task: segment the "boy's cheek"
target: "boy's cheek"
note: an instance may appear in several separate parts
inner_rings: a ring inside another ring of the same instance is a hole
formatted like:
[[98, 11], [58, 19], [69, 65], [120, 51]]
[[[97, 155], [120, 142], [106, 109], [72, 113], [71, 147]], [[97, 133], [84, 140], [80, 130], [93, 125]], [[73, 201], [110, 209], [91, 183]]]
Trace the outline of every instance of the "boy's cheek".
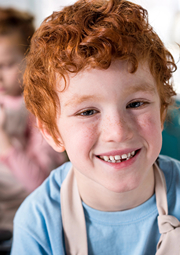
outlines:
[[93, 124], [92, 125], [91, 127], [87, 127], [86, 129], [82, 131], [82, 133], [85, 139], [89, 141], [94, 140], [94, 139], [98, 134], [97, 125]]
[[[96, 124], [87, 125], [81, 124], [83, 125], [73, 125], [68, 127], [64, 127], [62, 131], [61, 129], [62, 138], [65, 144], [66, 149], [70, 149], [71, 151], [72, 143], [78, 147], [82, 146], [84, 143], [85, 147], [84, 149], [92, 144], [95, 139], [97, 138], [98, 132], [98, 128]], [[68, 129], [68, 133], [67, 131]]]
[[160, 113], [159, 116], [156, 112], [156, 114], [148, 114], [139, 120], [139, 132], [138, 132], [141, 138], [143, 139], [145, 146], [147, 154], [147, 157], [150, 158], [154, 155], [153, 158], [157, 158], [160, 152], [162, 145], [162, 126], [160, 118]]
[[158, 135], [162, 133], [162, 124], [160, 116], [160, 114], [148, 114], [148, 113], [146, 114], [140, 118], [139, 118], [138, 122], [139, 130], [141, 130], [141, 132], [146, 133], [149, 135], [154, 136]]

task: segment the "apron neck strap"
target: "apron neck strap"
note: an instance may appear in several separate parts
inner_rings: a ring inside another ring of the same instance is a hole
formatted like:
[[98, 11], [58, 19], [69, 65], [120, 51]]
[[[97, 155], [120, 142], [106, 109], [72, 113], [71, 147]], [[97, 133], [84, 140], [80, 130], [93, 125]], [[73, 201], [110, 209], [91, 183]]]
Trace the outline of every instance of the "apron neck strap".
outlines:
[[75, 178], [73, 169], [71, 168], [67, 176], [62, 185], [60, 194], [61, 196], [61, 208], [63, 228], [65, 241], [66, 253], [68, 255], [88, 255], [88, 249], [87, 240], [86, 227], [84, 213], [81, 201], [78, 190], [77, 183]]
[[168, 215], [167, 195], [166, 192], [166, 183], [165, 178], [163, 173], [160, 169], [156, 163], [153, 165], [154, 169], [154, 173], [155, 185], [156, 203], [159, 215]]
[[[62, 221], [65, 241], [66, 255], [88, 255], [88, 247], [87, 240], [86, 225], [83, 208], [80, 196], [78, 190], [77, 183], [75, 177], [72, 167], [62, 185], [60, 194], [61, 198], [61, 205]], [[157, 246], [157, 250], [156, 255], [161, 255], [180, 254], [180, 223], [178, 219], [173, 216], [168, 215], [168, 209], [166, 189], [166, 184], [163, 172], [162, 172], [155, 162], [154, 167], [155, 188], [156, 198], [156, 202], [159, 214], [158, 219], [158, 225], [161, 236]]]

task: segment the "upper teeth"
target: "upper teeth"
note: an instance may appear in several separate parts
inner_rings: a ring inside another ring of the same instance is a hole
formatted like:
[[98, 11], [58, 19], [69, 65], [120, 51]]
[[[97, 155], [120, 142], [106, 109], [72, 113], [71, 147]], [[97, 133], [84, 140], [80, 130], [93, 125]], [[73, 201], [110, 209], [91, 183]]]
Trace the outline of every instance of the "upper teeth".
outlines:
[[99, 157], [105, 161], [111, 162], [114, 163], [121, 162], [122, 159], [126, 159], [127, 160], [134, 156], [135, 152], [136, 151], [132, 151], [131, 153], [121, 155], [109, 156], [101, 156]]

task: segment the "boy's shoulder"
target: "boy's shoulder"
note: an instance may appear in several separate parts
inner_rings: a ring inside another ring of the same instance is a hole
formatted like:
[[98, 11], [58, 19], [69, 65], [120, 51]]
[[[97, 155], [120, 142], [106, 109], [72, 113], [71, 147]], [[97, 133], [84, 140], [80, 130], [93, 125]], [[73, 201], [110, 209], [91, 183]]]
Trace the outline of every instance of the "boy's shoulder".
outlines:
[[[33, 208], [30, 210], [37, 209], [40, 207], [46, 205], [51, 207], [52, 206], [56, 204], [60, 204], [60, 192], [61, 186], [69, 171], [72, 165], [71, 162], [66, 162], [61, 166], [52, 171], [47, 179], [34, 191], [29, 195], [21, 205], [19, 209], [17, 214], [19, 214], [19, 211], [26, 210], [26, 207], [29, 211], [29, 207]], [[40, 208], [43, 209], [43, 208], [44, 207]]]
[[179, 212], [180, 204], [180, 198], [179, 200], [180, 192], [180, 161], [177, 160], [169, 157], [167, 156], [161, 156], [160, 154], [159, 159], [159, 164], [160, 170], [161, 168], [164, 173], [165, 179], [166, 179], [167, 193], [168, 210], [168, 214], [171, 215], [175, 216], [176, 218], [180, 220], [180, 210]]
[[167, 172], [170, 170], [177, 171], [177, 173], [179, 172], [180, 174], [180, 161], [171, 157], [165, 155], [161, 155], [161, 153], [158, 158], [158, 162], [159, 166], [163, 171], [166, 175], [166, 171]]
[[[176, 188], [180, 187], [180, 161], [177, 160], [167, 156], [161, 155], [159, 155], [158, 159], [158, 163], [160, 168], [164, 173], [166, 181], [167, 189], [168, 192], [172, 187], [172, 185], [174, 189], [178, 189]], [[173, 186], [172, 184], [173, 182]]]
[[[42, 185], [29, 195], [21, 205], [17, 212], [15, 216], [14, 222], [14, 226], [16, 234], [24, 232], [24, 236], [29, 235], [34, 238], [35, 238], [37, 243], [41, 243], [42, 246], [45, 245], [47, 250], [47, 241], [51, 239], [54, 235], [58, 235], [58, 241], [53, 244], [56, 245], [60, 245], [57, 243], [62, 243], [62, 225], [61, 218], [60, 195], [60, 191], [62, 183], [66, 177], [72, 165], [69, 161], [56, 169], [52, 171], [48, 178], [44, 181]], [[54, 249], [51, 246], [50, 249]], [[23, 235], [21, 234], [21, 235], [23, 239]], [[23, 240], [20, 241], [23, 242]], [[62, 244], [61, 247], [62, 250]]]

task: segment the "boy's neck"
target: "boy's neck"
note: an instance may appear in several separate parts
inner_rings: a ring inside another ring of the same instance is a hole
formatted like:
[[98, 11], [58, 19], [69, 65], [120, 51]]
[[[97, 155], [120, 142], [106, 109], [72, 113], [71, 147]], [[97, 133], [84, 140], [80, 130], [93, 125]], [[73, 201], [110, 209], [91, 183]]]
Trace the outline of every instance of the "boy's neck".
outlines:
[[89, 206], [97, 210], [103, 211], [107, 211], [111, 212], [116, 211], [122, 211], [134, 208], [138, 206], [148, 200], [154, 193], [154, 177], [153, 166], [152, 169], [150, 169], [149, 173], [146, 178], [141, 185], [137, 188], [131, 191], [120, 193], [113, 192], [94, 182], [75, 170], [75, 174], [78, 184], [78, 188], [81, 198], [85, 204], [86, 203]]

